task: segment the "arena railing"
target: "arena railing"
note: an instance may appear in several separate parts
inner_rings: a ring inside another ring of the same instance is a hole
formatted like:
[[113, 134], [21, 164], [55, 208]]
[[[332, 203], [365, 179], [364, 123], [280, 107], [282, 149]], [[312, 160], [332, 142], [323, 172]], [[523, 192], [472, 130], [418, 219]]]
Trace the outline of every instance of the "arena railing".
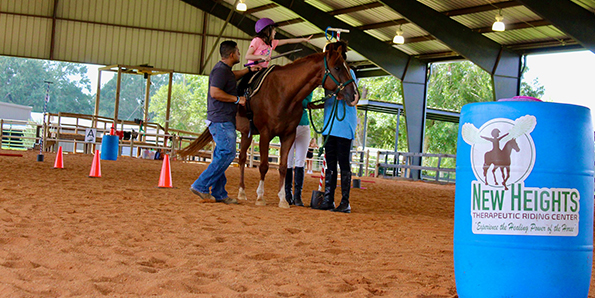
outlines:
[[[432, 180], [438, 182], [454, 183], [456, 178], [456, 155], [443, 154], [417, 153], [386, 151], [377, 151], [374, 175], [376, 176], [411, 179], [411, 170], [420, 170], [422, 180]], [[421, 166], [413, 164], [413, 158], [422, 158]]]

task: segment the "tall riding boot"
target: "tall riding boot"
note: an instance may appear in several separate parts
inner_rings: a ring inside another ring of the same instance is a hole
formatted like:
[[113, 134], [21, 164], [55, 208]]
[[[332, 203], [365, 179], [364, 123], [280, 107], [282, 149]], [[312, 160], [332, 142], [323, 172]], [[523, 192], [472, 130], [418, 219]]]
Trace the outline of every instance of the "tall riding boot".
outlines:
[[323, 199], [320, 205], [312, 208], [322, 210], [330, 210], [335, 208], [334, 199], [334, 194], [336, 187], [337, 175], [331, 170], [327, 169], [325, 177], [325, 190]]
[[336, 212], [350, 213], [351, 211], [349, 200], [351, 184], [351, 179], [352, 173], [349, 171], [341, 171], [341, 188], [342, 196], [340, 205], [336, 208], [331, 211]]
[[304, 179], [304, 167], [295, 167], [294, 180], [295, 178], [295, 186], [293, 199], [296, 206], [304, 206], [303, 202], [302, 201], [302, 191]]
[[292, 196], [293, 176], [293, 168], [287, 168], [287, 170], [285, 178], [285, 198], [289, 205], [293, 205], [294, 203], [293, 196]]

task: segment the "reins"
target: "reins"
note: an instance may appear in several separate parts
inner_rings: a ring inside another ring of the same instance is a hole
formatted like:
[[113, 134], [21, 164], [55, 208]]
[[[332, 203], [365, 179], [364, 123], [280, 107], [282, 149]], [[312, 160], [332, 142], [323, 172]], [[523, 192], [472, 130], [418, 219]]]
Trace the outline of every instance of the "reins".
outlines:
[[337, 112], [337, 108], [339, 101], [336, 97], [340, 91], [344, 89], [347, 85], [356, 81], [352, 78], [341, 84], [334, 76], [331, 72], [328, 66], [326, 56], [325, 54], [324, 59], [325, 73], [322, 80], [322, 87], [329, 76], [337, 86], [335, 91], [322, 98], [312, 103], [324, 102], [328, 99], [334, 96], [335, 100], [329, 116], [329, 121], [325, 124], [323, 124], [322, 130], [318, 130], [315, 125], [312, 118], [312, 109], [308, 108], [310, 122], [314, 130], [318, 134], [320, 134], [326, 130], [330, 126], [329, 130], [319, 151], [319, 156], [321, 155], [322, 149], [326, 144], [332, 130], [334, 122], [334, 118], [339, 121], [343, 121], [346, 116], [346, 109], [345, 102], [343, 102], [343, 115], [341, 118]]

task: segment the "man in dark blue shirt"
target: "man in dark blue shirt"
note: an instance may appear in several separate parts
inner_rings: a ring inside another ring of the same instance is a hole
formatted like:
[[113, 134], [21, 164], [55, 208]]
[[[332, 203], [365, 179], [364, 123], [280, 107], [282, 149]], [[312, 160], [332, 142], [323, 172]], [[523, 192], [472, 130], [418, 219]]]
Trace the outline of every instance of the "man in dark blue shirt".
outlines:
[[191, 186], [189, 190], [204, 199], [211, 199], [228, 204], [238, 204], [237, 200], [229, 197], [225, 187], [227, 180], [225, 176], [225, 171], [234, 159], [236, 155], [236, 137], [235, 118], [238, 104], [245, 105], [246, 97], [237, 95], [237, 80], [250, 71], [256, 71], [262, 67], [256, 66], [236, 71], [231, 68], [240, 61], [240, 52], [235, 41], [223, 41], [220, 46], [221, 61], [216, 64], [209, 75], [209, 86], [207, 102], [207, 116], [208, 128], [216, 145], [213, 154], [213, 159], [207, 168]]

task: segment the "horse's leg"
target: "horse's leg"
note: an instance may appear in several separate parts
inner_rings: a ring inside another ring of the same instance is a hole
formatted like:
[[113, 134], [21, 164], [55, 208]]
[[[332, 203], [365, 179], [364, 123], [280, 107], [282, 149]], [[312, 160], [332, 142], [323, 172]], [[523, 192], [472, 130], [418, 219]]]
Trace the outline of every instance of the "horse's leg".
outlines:
[[289, 205], [285, 197], [285, 179], [287, 172], [287, 164], [288, 154], [293, 143], [295, 139], [295, 131], [292, 134], [281, 137], [280, 161], [279, 166], [279, 190], [278, 195], [280, 200], [279, 205], [280, 208], [289, 208]]
[[240, 179], [239, 190], [238, 195], [238, 199], [247, 200], [245, 192], [244, 176], [246, 160], [247, 160], [247, 150], [250, 146], [252, 141], [252, 136], [248, 137], [248, 134], [242, 132], [241, 136], [240, 153], [239, 157]]
[[[510, 174], [510, 168], [508, 165], [507, 167], [503, 167], [501, 168], [502, 172], [503, 180], [502, 185], [504, 186], [505, 190], [508, 190], [506, 183], [509, 178]], [[506, 176], [505, 173], [505, 169], [506, 171]]]
[[259, 144], [260, 152], [260, 162], [259, 169], [261, 177], [257, 191], [257, 198], [255, 204], [258, 206], [263, 206], [267, 204], [264, 198], [264, 183], [265, 177], [269, 167], [268, 158], [269, 144], [270, 140], [269, 136], [261, 132]]
[[498, 185], [498, 183], [495, 175], [495, 171], [496, 171], [498, 167], [494, 164], [494, 168], [493, 168], [492, 172], [494, 179], [494, 184], [497, 185]]
[[489, 170], [490, 165], [488, 165], [484, 163], [483, 168], [483, 173], [485, 181], [485, 184], [488, 185], [487, 174], [488, 168]]

